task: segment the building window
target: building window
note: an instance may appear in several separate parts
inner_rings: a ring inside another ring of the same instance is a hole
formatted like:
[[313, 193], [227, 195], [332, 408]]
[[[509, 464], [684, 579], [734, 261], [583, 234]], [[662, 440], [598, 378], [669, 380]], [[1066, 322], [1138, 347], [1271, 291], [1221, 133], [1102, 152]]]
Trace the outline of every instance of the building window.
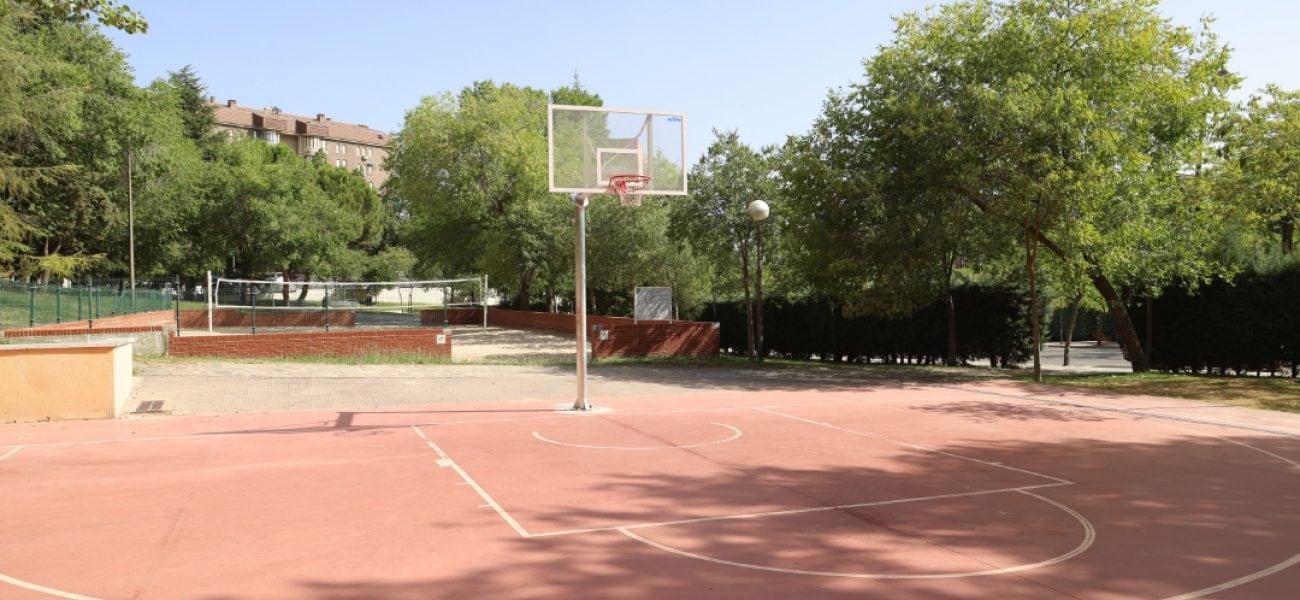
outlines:
[[347, 167], [347, 160], [345, 159], [337, 159], [336, 162], [336, 167], [345, 168]]
[[279, 143], [279, 131], [272, 129], [261, 131], [260, 138], [267, 143]]

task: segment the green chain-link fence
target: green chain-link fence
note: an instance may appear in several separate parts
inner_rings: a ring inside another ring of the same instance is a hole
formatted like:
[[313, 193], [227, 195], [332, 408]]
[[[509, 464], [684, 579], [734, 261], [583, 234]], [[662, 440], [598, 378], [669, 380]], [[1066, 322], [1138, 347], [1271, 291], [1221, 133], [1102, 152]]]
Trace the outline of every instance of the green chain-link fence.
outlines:
[[37, 325], [70, 322], [167, 309], [171, 308], [175, 297], [172, 289], [137, 289], [133, 291], [122, 286], [64, 285], [0, 281], [0, 330]]

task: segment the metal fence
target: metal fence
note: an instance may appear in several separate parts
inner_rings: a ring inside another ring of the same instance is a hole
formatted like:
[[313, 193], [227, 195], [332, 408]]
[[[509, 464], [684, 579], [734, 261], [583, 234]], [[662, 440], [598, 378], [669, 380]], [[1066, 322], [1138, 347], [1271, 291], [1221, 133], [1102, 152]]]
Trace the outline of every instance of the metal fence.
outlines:
[[144, 312], [170, 309], [175, 301], [176, 287], [153, 287], [132, 289], [122, 285], [98, 285], [44, 284], [24, 282], [0, 281], [0, 330], [20, 327], [71, 322]]

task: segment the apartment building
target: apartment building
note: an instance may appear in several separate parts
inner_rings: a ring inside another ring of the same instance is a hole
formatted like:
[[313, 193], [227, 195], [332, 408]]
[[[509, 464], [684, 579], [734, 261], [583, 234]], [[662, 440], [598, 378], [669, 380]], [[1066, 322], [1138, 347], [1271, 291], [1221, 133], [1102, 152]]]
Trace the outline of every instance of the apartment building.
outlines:
[[285, 144], [304, 156], [311, 156], [322, 150], [329, 165], [361, 171], [373, 188], [379, 188], [389, 176], [382, 167], [391, 135], [362, 125], [335, 121], [319, 113], [314, 118], [287, 113], [278, 108], [260, 109], [240, 105], [233, 99], [220, 104], [210, 97], [209, 102], [214, 108], [216, 130], [234, 136], [257, 138], [269, 143]]

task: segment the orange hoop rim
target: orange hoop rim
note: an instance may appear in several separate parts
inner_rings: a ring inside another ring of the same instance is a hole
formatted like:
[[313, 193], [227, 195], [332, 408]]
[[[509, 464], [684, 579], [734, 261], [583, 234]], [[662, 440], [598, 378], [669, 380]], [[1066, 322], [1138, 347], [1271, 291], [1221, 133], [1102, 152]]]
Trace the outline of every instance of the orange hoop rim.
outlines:
[[626, 206], [640, 206], [640, 196], [648, 187], [651, 177], [647, 175], [633, 174], [623, 174], [619, 175], [610, 175], [608, 189], [619, 197], [621, 203]]
[[623, 174], [619, 175], [611, 175], [608, 180], [609, 184], [608, 186], [610, 191], [621, 196], [630, 193], [639, 193], [643, 191], [648, 187], [651, 177], [647, 175], [631, 174]]

